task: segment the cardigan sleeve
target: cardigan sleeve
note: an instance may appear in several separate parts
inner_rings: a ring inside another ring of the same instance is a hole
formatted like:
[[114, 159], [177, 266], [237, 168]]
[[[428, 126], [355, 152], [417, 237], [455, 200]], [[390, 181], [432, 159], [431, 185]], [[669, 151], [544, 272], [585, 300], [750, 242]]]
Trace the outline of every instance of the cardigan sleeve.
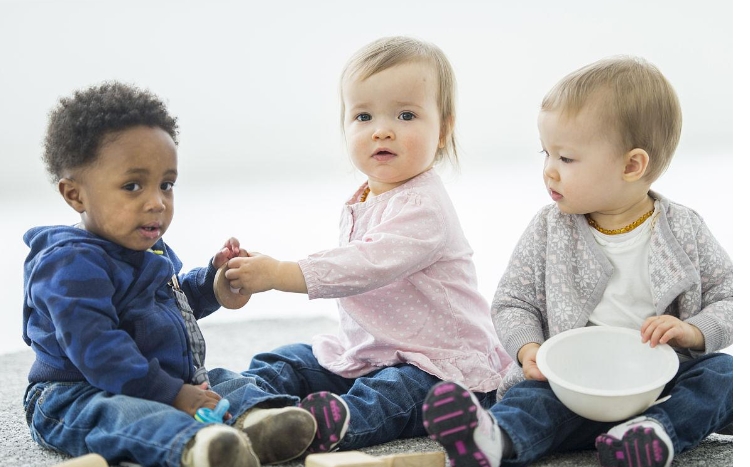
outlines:
[[546, 233], [545, 210], [543, 209], [533, 219], [521, 237], [514, 250], [496, 291], [491, 308], [492, 319], [500, 341], [511, 357], [518, 363], [518, 351], [525, 345], [532, 342], [540, 344], [544, 342], [547, 324], [545, 294], [545, 275]]
[[701, 283], [701, 310], [693, 316], [686, 318], [685, 321], [695, 326], [703, 333], [705, 342], [705, 350], [701, 352], [691, 351], [692, 355], [715, 352], [732, 345], [733, 341], [733, 264], [731, 259], [709, 230], [703, 219], [696, 215], [698, 224], [695, 233], [695, 244], [697, 251], [698, 265]]

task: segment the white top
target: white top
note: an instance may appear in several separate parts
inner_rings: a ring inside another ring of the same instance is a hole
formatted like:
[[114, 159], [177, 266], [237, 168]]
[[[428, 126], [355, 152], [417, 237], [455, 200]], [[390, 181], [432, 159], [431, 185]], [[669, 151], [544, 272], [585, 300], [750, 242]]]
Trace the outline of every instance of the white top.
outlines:
[[643, 321], [648, 317], [657, 315], [648, 267], [651, 233], [656, 219], [660, 214], [657, 201], [655, 211], [649, 219], [631, 232], [617, 235], [606, 235], [590, 227], [596, 242], [613, 267], [614, 271], [606, 287], [602, 299], [589, 317], [589, 325], [601, 325], [616, 326], [640, 330]]

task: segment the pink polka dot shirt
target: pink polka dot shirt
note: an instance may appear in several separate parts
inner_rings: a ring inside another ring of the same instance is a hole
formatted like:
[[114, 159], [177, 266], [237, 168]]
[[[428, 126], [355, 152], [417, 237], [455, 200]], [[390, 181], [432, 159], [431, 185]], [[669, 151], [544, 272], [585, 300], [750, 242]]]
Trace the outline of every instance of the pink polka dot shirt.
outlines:
[[370, 194], [364, 203], [358, 200], [367, 184], [361, 187], [345, 205], [341, 216], [339, 247], [314, 254], [299, 262], [306, 281], [309, 298], [337, 298], [340, 320], [337, 335], [318, 335], [313, 340], [313, 351], [322, 366], [343, 377], [356, 378], [381, 367], [405, 363], [411, 364], [444, 380], [459, 380], [478, 393], [496, 390], [511, 360], [500, 344], [492, 323], [488, 304], [478, 291], [472, 250], [462, 231], [457, 214], [438, 174], [432, 169], [396, 188], [376, 196]]

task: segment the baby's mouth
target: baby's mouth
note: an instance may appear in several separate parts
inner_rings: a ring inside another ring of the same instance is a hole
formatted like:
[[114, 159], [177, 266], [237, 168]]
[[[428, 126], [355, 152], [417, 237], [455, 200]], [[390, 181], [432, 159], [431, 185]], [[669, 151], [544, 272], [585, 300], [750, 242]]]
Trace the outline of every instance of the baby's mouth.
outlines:
[[150, 224], [139, 227], [139, 229], [142, 233], [142, 234], [148, 238], [154, 238], [158, 237], [161, 233], [161, 226], [158, 224]]
[[376, 152], [371, 156], [375, 159], [379, 161], [383, 161], [388, 160], [394, 157], [396, 157], [396, 154], [386, 150], [381, 150]]

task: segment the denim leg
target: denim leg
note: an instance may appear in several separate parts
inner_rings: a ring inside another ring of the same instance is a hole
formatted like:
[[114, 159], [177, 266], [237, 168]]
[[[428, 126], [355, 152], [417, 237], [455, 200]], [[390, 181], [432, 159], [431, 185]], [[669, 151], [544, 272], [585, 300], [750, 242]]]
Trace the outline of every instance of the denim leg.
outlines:
[[207, 373], [211, 384], [211, 389], [230, 403], [228, 411], [233, 417], [224, 423], [232, 426], [237, 418], [251, 408], [260, 405], [264, 407], [278, 407], [294, 405], [300, 400], [294, 397], [269, 393], [258, 386], [254, 377], [247, 376], [222, 368], [214, 368]]
[[271, 352], [258, 354], [253, 358], [248, 369], [242, 372], [242, 376], [255, 378], [257, 386], [268, 395], [274, 395], [293, 396], [293, 401], [282, 405], [292, 405], [313, 392], [328, 391], [337, 394], [345, 393], [351, 385], [353, 380], [341, 377], [329, 371], [321, 366], [313, 354], [311, 346], [306, 344], [292, 344], [278, 348]]
[[349, 428], [340, 445], [342, 450], [351, 450], [383, 443], [397, 439], [427, 435], [422, 422], [422, 404], [431, 387], [441, 380], [411, 365], [403, 364], [384, 368], [355, 379], [348, 392], [340, 395], [347, 404], [351, 415]]
[[441, 380], [413, 366], [405, 364], [381, 369], [364, 376], [352, 379], [339, 376], [322, 367], [314, 356], [310, 344], [293, 344], [276, 349], [270, 353], [259, 354], [254, 357], [248, 370], [241, 372], [243, 376], [254, 377], [258, 386], [269, 394], [289, 395], [302, 398], [314, 392], [327, 391], [340, 395], [350, 409], [350, 422], [348, 430], [339, 446], [343, 450], [357, 449], [397, 439], [426, 435], [422, 422], [421, 406], [430, 388]]
[[181, 454], [185, 445], [204, 425], [185, 413], [163, 403], [104, 392], [84, 382], [70, 383], [39, 383], [31, 387], [24, 403], [32, 437], [41, 445], [72, 456], [79, 456], [92, 452], [100, 453], [110, 464], [124, 460], [134, 461], [142, 465], [179, 467]]
[[666, 386], [662, 395], [671, 394], [670, 399], [646, 410], [643, 414], [656, 419], [661, 423], [672, 440], [675, 454], [693, 448], [710, 434], [733, 423], [733, 356], [722, 353], [714, 353], [681, 363], [676, 377]]
[[582, 417], [569, 410], [556, 396], [547, 382], [526, 380], [510, 388], [499, 402], [490, 409], [498, 424], [511, 440], [514, 450], [514, 456], [503, 460], [501, 465], [511, 467], [527, 465], [551, 453], [585, 449], [593, 449], [596, 436], [607, 431], [615, 424], [592, 421]]

